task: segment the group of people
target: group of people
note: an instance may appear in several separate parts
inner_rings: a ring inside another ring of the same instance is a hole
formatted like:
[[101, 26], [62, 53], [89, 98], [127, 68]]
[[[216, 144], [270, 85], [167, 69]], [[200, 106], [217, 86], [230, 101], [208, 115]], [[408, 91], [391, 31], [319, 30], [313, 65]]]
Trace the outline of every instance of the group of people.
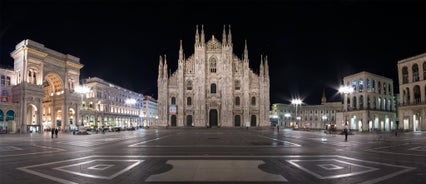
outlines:
[[57, 137], [58, 139], [58, 132], [59, 132], [58, 128], [52, 128], [51, 131], [51, 138], [54, 138], [54, 134], [56, 139]]

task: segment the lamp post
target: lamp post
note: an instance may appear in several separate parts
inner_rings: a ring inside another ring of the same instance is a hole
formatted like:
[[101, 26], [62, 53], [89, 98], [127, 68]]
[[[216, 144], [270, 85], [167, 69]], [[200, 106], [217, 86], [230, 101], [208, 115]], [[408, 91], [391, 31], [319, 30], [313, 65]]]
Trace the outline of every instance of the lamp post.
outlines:
[[354, 89], [352, 87], [348, 86], [343, 86], [339, 88], [339, 93], [343, 93], [344, 95], [344, 108], [345, 122], [345, 126], [347, 126], [348, 125], [346, 112], [348, 111], [348, 106], [347, 102], [348, 94], [350, 94], [354, 92]]
[[284, 127], [287, 127], [287, 123], [291, 116], [291, 114], [289, 113], [285, 113], [284, 115], [285, 119], [285, 123]]
[[297, 98], [295, 99], [293, 99], [291, 100], [291, 104], [295, 105], [295, 110], [296, 110], [295, 114], [296, 118], [296, 124], [298, 127], [298, 120], [300, 120], [300, 117], [296, 114], [298, 113], [297, 109], [298, 105], [301, 105], [303, 103], [301, 99]]
[[327, 118], [327, 117], [328, 116], [324, 115], [323, 114], [322, 119], [325, 129], [327, 129], [326, 125], [327, 126], [326, 124]]
[[[81, 95], [81, 103], [82, 103], [81, 105], [84, 103], [84, 95], [88, 93], [90, 90], [90, 88], [86, 86], [80, 85], [81, 86], [77, 86], [75, 89], [75, 91]], [[84, 126], [83, 122], [83, 118], [79, 110], [79, 114], [80, 118], [79, 118], [81, 121], [81, 126]], [[80, 110], [81, 108], [81, 107], [80, 105]]]
[[[128, 99], [125, 100], [125, 104], [132, 108], [133, 108], [133, 105], [136, 104], [136, 100], [132, 98]], [[133, 127], [132, 120], [129, 119], [127, 123], [126, 124], [127, 127]]]

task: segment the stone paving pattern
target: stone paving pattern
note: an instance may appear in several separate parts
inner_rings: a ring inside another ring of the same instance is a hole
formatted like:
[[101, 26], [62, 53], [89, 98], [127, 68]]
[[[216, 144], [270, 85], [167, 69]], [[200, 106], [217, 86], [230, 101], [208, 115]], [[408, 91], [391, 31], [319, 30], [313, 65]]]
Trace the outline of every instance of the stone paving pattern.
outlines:
[[417, 133], [411, 132], [401, 133], [396, 136], [392, 134], [358, 134], [350, 135], [346, 143], [343, 136], [326, 134], [322, 131], [298, 131], [289, 129], [259, 128], [252, 127], [248, 130], [241, 128], [153, 128], [118, 132], [108, 132], [104, 134], [76, 135], [60, 133], [58, 138], [51, 138], [49, 134], [0, 134], [0, 183], [125, 183], [284, 183], [424, 183], [426, 179], [426, 165], [424, 161], [426, 156], [426, 134], [421, 132]]

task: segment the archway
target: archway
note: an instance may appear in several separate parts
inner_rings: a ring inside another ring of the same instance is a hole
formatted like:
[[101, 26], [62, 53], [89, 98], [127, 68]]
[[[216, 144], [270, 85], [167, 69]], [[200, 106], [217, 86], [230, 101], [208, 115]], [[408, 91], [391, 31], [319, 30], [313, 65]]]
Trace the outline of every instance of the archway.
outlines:
[[2, 110], [0, 108], [0, 132], [3, 132], [3, 129], [4, 131], [6, 126], [5, 123], [3, 122], [4, 118], [4, 114]]
[[[32, 133], [40, 132], [41, 130], [41, 129], [40, 125], [38, 121], [38, 117], [37, 112], [38, 110], [36, 106], [32, 104], [29, 104], [27, 107], [26, 122], [27, 128], [27, 132]], [[18, 131], [20, 131], [19, 129]]]
[[217, 126], [218, 126], [218, 113], [216, 109], [211, 109], [209, 113], [209, 123], [210, 127]]
[[234, 120], [234, 126], [236, 127], [240, 127], [241, 125], [241, 119], [240, 115], [235, 115]]
[[[55, 107], [56, 111], [55, 113], [50, 113], [51, 111], [55, 111], [52, 102], [60, 100], [57, 97], [64, 94], [64, 86], [63, 81], [59, 75], [55, 73], [47, 73], [44, 77], [43, 84], [44, 94], [42, 104], [43, 118], [45, 129], [49, 129], [51, 128], [64, 126], [68, 120], [62, 119], [63, 116], [62, 113], [69, 113], [67, 114], [73, 113], [74, 115], [70, 116], [69, 122], [72, 116], [72, 122], [76, 118], [75, 116], [75, 111], [71, 112], [63, 107]], [[63, 108], [64, 112], [61, 112]], [[56, 117], [52, 117], [55, 115], [56, 113]]]
[[171, 118], [171, 126], [176, 126], [177, 124], [177, 120], [176, 115], [172, 115]]
[[251, 127], [256, 126], [257, 122], [257, 120], [256, 115], [252, 115], [251, 117], [250, 126], [253, 126]]
[[187, 119], [186, 123], [187, 121], [187, 126], [193, 126], [192, 117], [192, 115], [187, 115], [186, 121]]

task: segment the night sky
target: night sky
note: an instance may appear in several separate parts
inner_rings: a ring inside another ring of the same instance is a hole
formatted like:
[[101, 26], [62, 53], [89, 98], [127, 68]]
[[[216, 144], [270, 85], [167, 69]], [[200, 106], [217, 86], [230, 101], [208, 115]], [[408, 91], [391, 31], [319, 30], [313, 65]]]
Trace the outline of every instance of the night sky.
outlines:
[[323, 89], [329, 101], [340, 101], [337, 90], [344, 76], [363, 71], [374, 73], [393, 79], [396, 94], [398, 92], [397, 61], [409, 57], [426, 52], [426, 4], [419, 1], [357, 1], [353, 0], [331, 1], [286, 1], [254, 0], [240, 1], [211, 0], [189, 1], [178, 0], [174, 1], [161, 0], [151, 1], [122, 0], [118, 1], [82, 0], [73, 1], [67, 0], [58, 1], [50, 0], [0, 0], [0, 65], [4, 67], [13, 67], [13, 61], [10, 55], [16, 44], [25, 39], [30, 39], [43, 44], [48, 48], [78, 57], [84, 66], [81, 71], [81, 79], [89, 77], [98, 77], [133, 91], [157, 97], [158, 56], [166, 54], [170, 71], [176, 71], [179, 46], [179, 40], [183, 40], [183, 45], [186, 58], [193, 54], [194, 48], [195, 25], [204, 24], [207, 41], [213, 33], [220, 41], [224, 24], [231, 24], [234, 47], [234, 53], [241, 58], [245, 39], [248, 43], [250, 66], [257, 74], [261, 55], [268, 55], [271, 83], [271, 103], [288, 103], [292, 97], [302, 97], [307, 104], [320, 104]]

